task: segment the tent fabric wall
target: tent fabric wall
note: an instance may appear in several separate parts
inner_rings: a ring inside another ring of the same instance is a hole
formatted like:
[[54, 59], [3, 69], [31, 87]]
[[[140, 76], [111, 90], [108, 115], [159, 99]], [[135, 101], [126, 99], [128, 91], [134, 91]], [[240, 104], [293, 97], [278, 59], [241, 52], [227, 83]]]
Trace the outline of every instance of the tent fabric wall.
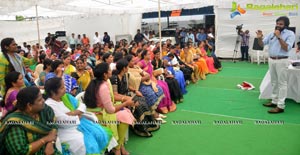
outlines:
[[28, 17], [36, 17], [36, 9], [38, 10], [38, 14], [40, 17], [47, 18], [59, 17], [66, 16], [71, 16], [80, 15], [80, 13], [72, 11], [63, 11], [50, 9], [44, 8], [40, 6], [34, 7], [36, 6], [33, 6], [23, 11], [16, 12], [12, 12], [8, 14], [10, 15]]
[[[33, 43], [37, 43], [38, 42], [37, 27], [36, 21], [0, 21], [0, 30], [1, 28], [0, 35], [0, 40], [7, 37], [13, 37], [17, 43], [21, 44], [23, 42]], [[60, 30], [64, 30], [64, 23], [63, 18], [57, 18], [53, 19], [41, 20], [39, 21], [41, 38], [41, 43], [44, 44], [44, 39], [47, 35], [48, 32], [53, 32]]]
[[[290, 20], [290, 27], [296, 27], [296, 41], [300, 40], [299, 39], [300, 21], [300, 15], [299, 8], [295, 8], [299, 1], [297, 0], [286, 0], [288, 1], [272, 0], [261, 1], [253, 0], [241, 0], [236, 3], [246, 10], [245, 14], [238, 15], [233, 18], [230, 17], [232, 5], [232, 1], [220, 1], [214, 8], [215, 13], [216, 17], [216, 53], [218, 57], [225, 58], [232, 58], [237, 36], [236, 26], [243, 24], [243, 30], [250, 30], [250, 37], [249, 52], [252, 48], [254, 39], [256, 36], [256, 30], [262, 30], [264, 35], [266, 35], [273, 32], [275, 27], [276, 21], [277, 18], [282, 15], [287, 15]], [[279, 5], [283, 3], [285, 5], [294, 5], [295, 10], [252, 10], [246, 7], [247, 4], [251, 4], [256, 5], [261, 7], [264, 5]], [[280, 13], [280, 15], [265, 16], [263, 13], [274, 13], [272, 14]], [[238, 45], [238, 53], [237, 58], [241, 57], [240, 56], [240, 45]]]
[[[94, 36], [95, 32], [99, 33], [102, 38], [103, 32], [107, 32], [111, 36], [111, 40], [115, 42], [115, 35], [126, 35], [130, 34], [132, 37], [136, 34], [136, 30], [141, 28], [141, 14], [135, 14], [128, 15], [112, 15], [92, 16], [84, 18], [76, 17], [68, 17], [51, 19], [41, 20], [39, 21], [41, 38], [41, 43], [44, 43], [44, 39], [48, 32], [53, 33], [56, 31], [66, 31], [67, 36], [71, 36], [71, 33], [80, 34], [86, 34], [88, 38], [89, 36], [91, 43]], [[19, 44], [23, 42], [36, 43], [38, 42], [37, 33], [37, 28], [36, 21], [22, 21], [18, 22], [14, 21], [0, 21], [0, 29], [5, 31], [0, 31], [0, 39], [7, 37], [13, 37]]]
[[[24, 1], [16, 0], [0, 0], [0, 8], [1, 6], [0, 14], [10, 12], [21, 11], [36, 5], [51, 9], [61, 10], [68, 11], [76, 11], [81, 13], [96, 14], [134, 14], [148, 12], [158, 11], [158, 0], [50, 0], [52, 1], [46, 0], [28, 0]], [[161, 4], [161, 10], [170, 10], [183, 9], [181, 8], [187, 9], [198, 8], [215, 4], [216, 0], [186, 0], [182, 1], [176, 0], [160, 0]]]
[[70, 36], [72, 32], [73, 33], [77, 34], [81, 34], [85, 33], [90, 39], [91, 42], [94, 36], [95, 32], [98, 32], [101, 37], [103, 37], [103, 33], [107, 31], [111, 38], [111, 40], [115, 41], [115, 35], [122, 35], [129, 34], [133, 36], [136, 34], [136, 30], [141, 28], [141, 14], [135, 14], [127, 15], [129, 14], [124, 14], [122, 15], [108, 15], [96, 16], [84, 18], [65, 18], [65, 30], [67, 31], [67, 35]]

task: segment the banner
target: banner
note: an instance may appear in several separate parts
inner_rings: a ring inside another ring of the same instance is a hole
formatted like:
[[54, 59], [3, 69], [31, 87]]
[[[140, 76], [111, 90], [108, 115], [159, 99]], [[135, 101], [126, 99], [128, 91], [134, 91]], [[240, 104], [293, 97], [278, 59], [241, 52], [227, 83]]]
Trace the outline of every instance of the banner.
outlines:
[[[296, 33], [296, 42], [300, 41], [299, 40], [300, 18], [299, 6], [300, 8], [299, 0], [288, 0], [284, 1], [278, 0], [266, 0], [262, 1], [256, 0], [248, 0], [230, 1], [220, 1], [214, 8], [215, 13], [216, 17], [216, 53], [218, 57], [225, 58], [232, 58], [236, 43], [236, 40], [239, 39], [237, 32], [236, 27], [242, 25], [242, 31], [249, 30], [250, 34], [249, 52], [251, 51], [256, 35], [256, 30], [262, 30], [265, 37], [268, 33], [273, 33], [276, 25], [276, 19], [281, 16], [287, 16], [290, 20], [290, 27], [295, 27]], [[237, 46], [238, 53], [237, 58], [240, 58], [240, 43]]]

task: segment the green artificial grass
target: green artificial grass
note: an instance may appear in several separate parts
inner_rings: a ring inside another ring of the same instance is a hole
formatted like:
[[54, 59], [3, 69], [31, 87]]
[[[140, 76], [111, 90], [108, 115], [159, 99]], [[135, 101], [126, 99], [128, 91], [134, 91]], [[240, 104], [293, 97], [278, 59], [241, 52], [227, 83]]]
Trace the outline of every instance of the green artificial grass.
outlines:
[[[184, 97], [184, 102], [177, 105], [177, 111], [167, 114], [167, 123], [162, 125], [160, 130], [153, 132], [153, 137], [149, 138], [139, 137], [130, 132], [129, 140], [126, 147], [133, 155], [233, 155], [300, 155], [300, 132], [300, 104], [288, 99], [285, 113], [272, 115], [267, 113], [268, 108], [261, 106], [268, 100], [259, 100], [259, 85], [269, 67], [265, 64], [260, 65], [241, 62], [234, 63], [230, 62], [222, 62], [223, 70], [217, 74], [213, 75], [208, 75], [206, 80], [199, 81], [197, 84], [192, 84], [188, 86], [188, 92]], [[245, 91], [237, 88], [236, 85], [244, 81], [248, 81], [256, 87], [255, 90]], [[271, 120], [279, 122], [279, 124], [256, 124], [261, 120]], [[242, 123], [240, 124], [215, 124], [215, 121], [232, 121]], [[183, 121], [194, 121], [201, 122], [201, 124], [177, 124]]]

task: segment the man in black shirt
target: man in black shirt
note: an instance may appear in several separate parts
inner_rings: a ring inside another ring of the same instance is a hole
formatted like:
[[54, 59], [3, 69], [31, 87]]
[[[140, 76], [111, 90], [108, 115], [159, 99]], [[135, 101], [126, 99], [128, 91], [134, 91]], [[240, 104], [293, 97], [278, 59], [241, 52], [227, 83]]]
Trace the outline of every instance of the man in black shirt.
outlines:
[[105, 43], [110, 43], [110, 37], [107, 32], [104, 32], [103, 41]]
[[138, 28], [137, 33], [134, 38], [134, 41], [137, 43], [144, 41], [142, 40], [144, 39], [148, 41], [150, 41], [141, 33], [140, 32], [140, 28], [139, 30]]

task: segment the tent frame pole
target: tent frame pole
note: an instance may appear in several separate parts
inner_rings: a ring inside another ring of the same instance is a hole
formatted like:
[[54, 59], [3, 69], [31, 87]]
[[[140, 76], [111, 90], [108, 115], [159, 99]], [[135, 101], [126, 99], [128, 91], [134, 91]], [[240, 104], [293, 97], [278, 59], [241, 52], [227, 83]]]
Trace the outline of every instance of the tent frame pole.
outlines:
[[161, 13], [160, 0], [158, 0], [158, 24], [159, 38], [159, 43], [160, 55], [161, 60], [162, 58], [162, 47], [161, 32]]
[[[41, 40], [40, 37], [40, 32], [39, 23], [38, 14], [38, 10], [37, 5], [35, 5], [36, 11], [36, 16], [37, 28], [38, 38], [38, 42], [39, 46], [41, 46], [40, 41]], [[37, 47], [38, 49], [41, 47]], [[37, 52], [36, 54], [38, 54]]]

